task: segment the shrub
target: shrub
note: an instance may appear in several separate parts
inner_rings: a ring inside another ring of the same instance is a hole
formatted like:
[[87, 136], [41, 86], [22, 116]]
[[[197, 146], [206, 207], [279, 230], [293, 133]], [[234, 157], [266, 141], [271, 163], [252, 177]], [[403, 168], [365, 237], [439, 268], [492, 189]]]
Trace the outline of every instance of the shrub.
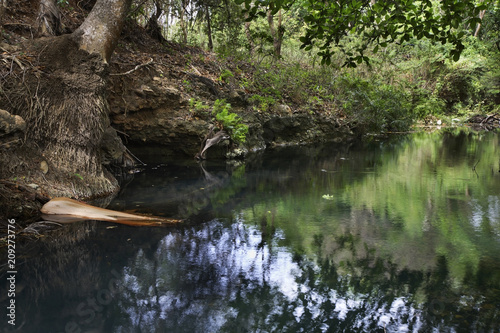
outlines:
[[272, 97], [268, 96], [263, 96], [256, 94], [254, 95], [253, 95], [248, 99], [250, 103], [254, 104], [256, 108], [257, 108], [261, 111], [265, 112], [269, 110], [272, 105], [276, 104], [276, 100]]
[[481, 66], [475, 63], [467, 61], [462, 61], [455, 64], [451, 64], [446, 72], [443, 76], [440, 76], [436, 84], [436, 95], [446, 102], [447, 111], [454, 111], [454, 105], [460, 105], [471, 106], [478, 102], [482, 94], [481, 89], [480, 78], [484, 70]]
[[365, 132], [402, 131], [408, 130], [412, 123], [412, 121], [409, 95], [402, 89], [389, 85], [377, 82], [373, 82], [349, 75], [346, 75], [336, 82], [337, 90], [336, 100], [340, 107], [354, 119], [357, 124], [358, 131]]
[[229, 112], [232, 106], [223, 99], [221, 100], [217, 99], [214, 104], [212, 112], [215, 116], [216, 119], [220, 124], [223, 129], [227, 131], [233, 141], [238, 144], [243, 144], [246, 140], [246, 136], [248, 132], [248, 126], [241, 122], [241, 117], [234, 113]]
[[218, 79], [216, 80], [227, 83], [230, 79], [230, 78], [234, 78], [234, 77], [233, 73], [229, 70], [228, 69], [224, 69], [221, 73]]
[[191, 113], [196, 116], [201, 117], [207, 114], [209, 107], [208, 105], [203, 104], [203, 102], [194, 98], [190, 98], [189, 101], [189, 108]]

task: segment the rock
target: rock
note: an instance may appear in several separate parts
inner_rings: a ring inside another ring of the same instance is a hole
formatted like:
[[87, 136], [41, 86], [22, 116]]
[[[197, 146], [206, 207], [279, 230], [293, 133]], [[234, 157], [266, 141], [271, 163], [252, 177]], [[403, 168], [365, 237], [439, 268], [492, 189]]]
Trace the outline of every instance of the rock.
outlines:
[[13, 115], [6, 111], [0, 109], [0, 149], [7, 149], [11, 148], [16, 145], [20, 142], [26, 128], [26, 124], [23, 118], [17, 115]]
[[0, 42], [0, 50], [5, 51], [3, 52], [8, 52], [12, 53], [16, 52], [20, 50], [20, 47], [17, 45], [13, 45], [2, 42]]
[[232, 90], [229, 94], [228, 98], [228, 102], [230, 103], [232, 107], [246, 107], [248, 104], [246, 97], [247, 97], [245, 92], [240, 90]]
[[282, 104], [276, 104], [273, 108], [275, 112], [281, 115], [290, 115], [292, 114], [292, 110], [291, 109], [288, 105]]
[[226, 154], [226, 158], [231, 159], [244, 159], [245, 157], [248, 153], [248, 149], [244, 148], [237, 148], [230, 151]]
[[[333, 117], [300, 112], [300, 108], [296, 110], [285, 104], [277, 104], [265, 112], [256, 112], [252, 106], [258, 106], [258, 101], [248, 100], [248, 92], [243, 89], [238, 89], [213, 82], [210, 78], [183, 72], [176, 74], [174, 70], [171, 74], [164, 76], [138, 76], [126, 82], [116, 79], [111, 82], [109, 98], [111, 121], [114, 127], [127, 135], [127, 147], [140, 157], [159, 153], [163, 156], [193, 156], [200, 151], [200, 145], [209, 129], [215, 120], [209, 111], [194, 114], [189, 106], [189, 99], [192, 98], [206, 102], [224, 98], [232, 106], [232, 111], [240, 116], [249, 129], [244, 149], [250, 151], [264, 149], [269, 146], [288, 144], [300, 144], [314, 142], [339, 141], [354, 135], [346, 123], [341, 125], [337, 116]], [[210, 150], [210, 158], [240, 158], [246, 154], [244, 150], [227, 154], [228, 147], [213, 146]], [[183, 81], [189, 81], [189, 86], [184, 85]]]
[[49, 170], [48, 163], [46, 161], [42, 161], [40, 164], [40, 170], [41, 170], [43, 174], [47, 174], [48, 170]]

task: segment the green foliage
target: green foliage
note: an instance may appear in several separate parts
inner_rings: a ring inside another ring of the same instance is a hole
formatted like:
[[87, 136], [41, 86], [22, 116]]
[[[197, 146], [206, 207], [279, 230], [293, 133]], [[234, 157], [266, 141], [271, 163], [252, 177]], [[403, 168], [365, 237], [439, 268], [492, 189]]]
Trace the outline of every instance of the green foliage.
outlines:
[[[305, 1], [301, 3], [308, 14], [303, 17], [306, 25], [305, 31], [300, 38], [301, 48], [308, 52], [317, 47], [317, 53], [322, 59], [322, 64], [330, 65], [332, 61], [332, 55], [340, 50], [345, 56], [345, 64], [349, 67], [355, 67], [362, 63], [369, 63], [368, 52], [370, 48], [374, 54], [394, 41], [402, 43], [408, 42], [413, 37], [419, 40], [424, 38], [437, 42], [453, 44], [450, 55], [455, 61], [459, 59], [460, 55], [464, 48], [462, 40], [467, 31], [462, 28], [462, 23], [470, 27], [475, 27], [480, 21], [478, 15], [480, 11], [488, 8], [487, 4], [495, 0], [485, 1], [478, 4], [473, 0], [459, 2], [455, 0], [429, 1], [415, 2], [411, 0], [400, 0], [395, 3], [363, 1], [352, 1], [342, 0], [333, 2], [313, 1]], [[236, 3], [245, 3], [245, 7], [250, 19], [260, 16], [264, 16], [269, 9], [274, 15], [280, 8], [290, 8], [294, 2], [293, 0], [237, 0]], [[345, 42], [352, 36], [357, 36], [359, 43], [353, 46]]]
[[462, 62], [455, 64], [451, 64], [446, 72], [440, 76], [435, 88], [437, 96], [445, 102], [448, 111], [452, 111], [454, 106], [459, 105], [472, 105], [478, 102], [477, 99], [481, 97], [481, 89], [479, 79], [484, 69], [478, 66], [478, 64]]
[[189, 100], [189, 104], [190, 112], [194, 115], [199, 116], [203, 116], [209, 112], [207, 111], [211, 108], [209, 106], [205, 104], [201, 101], [194, 98], [190, 98]]
[[424, 119], [432, 115], [440, 115], [445, 112], [446, 103], [441, 99], [430, 92], [423, 89], [419, 89], [419, 91], [414, 94], [414, 108], [413, 112], [417, 119]]
[[248, 126], [241, 122], [241, 117], [234, 113], [230, 112], [232, 106], [223, 99], [221, 100], [217, 99], [214, 104], [212, 112], [215, 116], [216, 120], [220, 123], [223, 129], [226, 130], [231, 137], [232, 140], [238, 144], [243, 144], [246, 140], [246, 136], [248, 132]]
[[336, 83], [338, 93], [335, 99], [342, 109], [352, 116], [357, 124], [357, 130], [363, 132], [403, 131], [407, 130], [412, 123], [412, 121], [409, 95], [396, 87], [378, 82], [365, 80], [354, 76], [346, 75], [339, 79]]
[[269, 111], [271, 106], [275, 104], [276, 104], [276, 100], [273, 97], [269, 96], [262, 96], [258, 94], [254, 94], [248, 99], [251, 104], [253, 104], [256, 109], [260, 111], [265, 112]]
[[[223, 99], [218, 99], [214, 102], [211, 113], [214, 121], [218, 123], [218, 127], [226, 131], [234, 142], [238, 144], [243, 144], [246, 140], [246, 136], [248, 132], [248, 126], [242, 123], [241, 117], [236, 114], [231, 112], [231, 105]], [[209, 114], [210, 106], [192, 97], [189, 101], [190, 112], [194, 115], [201, 117], [205, 117]]]
[[333, 78], [337, 75], [335, 69], [323, 66], [310, 68], [312, 67], [299, 63], [288, 63], [284, 62], [271, 66], [267, 65], [260, 67], [254, 74], [254, 87], [258, 93], [249, 99], [259, 105], [260, 109], [266, 111], [271, 106], [276, 103], [287, 99], [296, 104], [307, 104], [314, 95], [319, 99], [324, 100], [331, 100], [332, 96]]
[[244, 50], [248, 50], [247, 44], [248, 42], [243, 32], [242, 28], [244, 24], [244, 18], [240, 7], [232, 1], [219, 2], [218, 5], [216, 0], [214, 8], [211, 13], [212, 31], [215, 46], [214, 50], [222, 57], [238, 57], [248, 53], [241, 52]]
[[184, 79], [182, 82], [182, 86], [185, 87], [186, 91], [191, 91], [192, 89], [192, 83], [188, 80]]
[[70, 5], [68, 0], [57, 0], [57, 5], [63, 7], [67, 7], [71, 9]]
[[230, 78], [234, 78], [234, 74], [228, 69], [224, 69], [221, 73], [218, 79], [218, 81], [227, 82]]
[[[218, 81], [229, 82], [246, 91], [255, 110], [269, 113], [277, 103], [289, 105], [294, 111], [315, 114], [337, 115], [343, 124], [356, 124], [359, 131], [391, 131], [408, 129], [413, 120], [436, 116], [443, 117], [465, 116], [472, 111], [483, 112], [498, 111], [500, 102], [500, 14], [498, 1], [459, 1], [453, 0], [414, 2], [407, 0], [392, 2], [349, 1], [345, 0], [331, 2], [304, 0], [271, 0], [224, 2], [219, 0], [210, 2], [193, 2], [195, 17], [186, 16], [191, 31], [198, 32], [186, 40], [206, 46], [202, 32], [206, 30], [206, 17], [197, 15], [209, 8], [214, 46], [222, 62], [230, 65], [218, 76]], [[278, 24], [278, 12], [284, 31], [282, 59], [272, 59], [273, 43], [267, 15], [269, 9], [275, 16], [275, 28]], [[208, 118], [206, 105], [199, 101], [193, 101], [189, 108], [194, 115]], [[480, 9], [486, 11], [478, 37], [471, 37], [476, 31]], [[192, 83], [186, 80], [182, 82], [183, 91], [190, 92], [193, 88]], [[190, 55], [185, 55], [188, 64], [194, 61]], [[176, 1], [174, 13], [181, 9]], [[170, 35], [179, 29], [170, 27]], [[243, 69], [244, 75], [240, 75], [238, 67]], [[244, 3], [246, 14], [239, 4]], [[199, 62], [209, 61], [200, 57]]]

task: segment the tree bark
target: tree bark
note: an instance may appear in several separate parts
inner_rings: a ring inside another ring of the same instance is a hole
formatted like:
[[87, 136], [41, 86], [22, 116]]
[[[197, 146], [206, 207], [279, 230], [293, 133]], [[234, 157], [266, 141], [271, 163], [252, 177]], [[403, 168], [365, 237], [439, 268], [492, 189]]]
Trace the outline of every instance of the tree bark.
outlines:
[[55, 0], [40, 0], [39, 11], [36, 24], [37, 26], [38, 34], [41, 36], [54, 36], [62, 34], [61, 19], [59, 10], [56, 4]]
[[[6, 7], [7, 9], [8, 3], [7, 5], [7, 0], [0, 0], [0, 26], [3, 26], [3, 19], [5, 11]], [[4, 39], [3, 38], [3, 29], [0, 29], [0, 40]]]
[[[23, 156], [25, 165], [35, 166], [42, 159], [48, 161], [49, 172], [39, 180], [39, 184], [50, 195], [78, 197], [82, 198], [108, 194], [119, 188], [115, 178], [103, 168], [100, 147], [104, 131], [109, 127], [108, 108], [106, 92], [107, 78], [109, 74], [108, 62], [120, 36], [121, 31], [131, 0], [98, 0], [86, 20], [73, 34], [38, 39], [24, 43], [26, 53], [32, 55], [33, 65], [22, 73], [22, 80], [16, 75], [11, 75], [5, 79], [5, 98], [0, 99], [0, 106], [14, 114], [20, 115], [27, 123], [26, 146], [36, 147], [32, 155]], [[29, 171], [32, 180], [39, 173], [33, 168]], [[52, 182], [47, 182], [46, 177], [51, 178]]]
[[[477, 24], [474, 35], [474, 37], [477, 37], [479, 33], [481, 27], [481, 23]], [[485, 14], [486, 10], [481, 10], [479, 14], [479, 18], [482, 20]]]
[[187, 0], [181, 0], [180, 4], [179, 17], [182, 34], [182, 38], [181, 43], [183, 44], [187, 44], [188, 30], [186, 19], [186, 10]]
[[105, 62], [108, 62], [117, 44], [128, 9], [130, 8], [131, 0], [98, 0], [89, 15], [83, 23], [73, 34], [78, 41], [80, 48], [92, 54], [95, 53], [101, 55]]
[[211, 51], [213, 51], [212, 29], [211, 25], [211, 21], [210, 12], [208, 4], [206, 4], [205, 9], [206, 13], [207, 29], [208, 45], [208, 49]]

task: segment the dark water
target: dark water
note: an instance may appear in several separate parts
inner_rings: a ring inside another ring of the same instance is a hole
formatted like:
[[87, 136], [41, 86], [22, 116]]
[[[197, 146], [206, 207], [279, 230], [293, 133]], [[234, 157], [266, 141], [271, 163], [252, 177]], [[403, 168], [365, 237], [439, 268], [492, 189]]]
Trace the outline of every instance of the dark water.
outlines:
[[64, 227], [49, 237], [23, 247], [18, 254], [17, 307], [16, 327], [22, 332], [499, 332], [500, 325], [500, 136], [493, 133], [441, 132], [416, 134], [350, 144], [284, 148], [254, 156], [241, 166], [207, 161], [202, 166], [190, 160], [156, 161], [154, 157], [141, 156], [149, 163], [143, 172], [123, 181], [122, 191], [108, 208], [120, 210], [132, 210], [186, 219], [185, 225], [171, 228], [137, 228], [98, 222], [82, 222]]

